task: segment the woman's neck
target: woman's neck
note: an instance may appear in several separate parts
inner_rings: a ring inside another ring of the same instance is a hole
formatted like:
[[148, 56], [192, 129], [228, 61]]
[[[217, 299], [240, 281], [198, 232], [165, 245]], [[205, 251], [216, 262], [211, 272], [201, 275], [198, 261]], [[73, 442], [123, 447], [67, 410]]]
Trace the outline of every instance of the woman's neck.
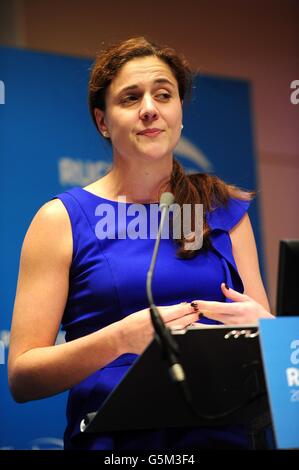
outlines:
[[119, 196], [126, 196], [127, 202], [143, 203], [156, 202], [159, 200], [159, 195], [161, 191], [169, 190], [169, 181], [171, 176], [173, 162], [169, 160], [168, 162], [152, 162], [146, 165], [144, 164], [132, 167], [125, 162], [125, 166], [120, 164], [114, 164], [110, 172], [99, 181], [99, 187], [108, 199], [112, 199], [116, 200]]

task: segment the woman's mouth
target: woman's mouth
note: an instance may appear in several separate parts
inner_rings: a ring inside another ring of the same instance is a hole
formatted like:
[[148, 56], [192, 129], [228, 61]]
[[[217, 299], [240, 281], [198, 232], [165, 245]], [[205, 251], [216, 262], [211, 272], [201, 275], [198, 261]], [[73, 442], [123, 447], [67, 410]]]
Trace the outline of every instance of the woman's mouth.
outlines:
[[138, 135], [141, 135], [149, 137], [155, 137], [162, 133], [163, 131], [163, 130], [156, 128], [149, 128], [139, 132], [138, 131]]

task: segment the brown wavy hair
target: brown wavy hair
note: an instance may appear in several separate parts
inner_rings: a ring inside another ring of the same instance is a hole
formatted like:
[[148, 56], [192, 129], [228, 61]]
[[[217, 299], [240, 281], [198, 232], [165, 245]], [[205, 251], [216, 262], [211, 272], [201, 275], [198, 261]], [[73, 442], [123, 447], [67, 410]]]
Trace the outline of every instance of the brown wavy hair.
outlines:
[[[170, 181], [171, 190], [175, 197], [175, 201], [182, 208], [184, 204], [188, 203], [192, 205], [191, 218], [191, 230], [195, 233], [195, 204], [203, 204], [203, 249], [208, 249], [210, 246], [210, 228], [207, 221], [206, 213], [216, 209], [217, 207], [226, 206], [230, 198], [234, 198], [246, 201], [250, 200], [255, 196], [255, 191], [248, 191], [231, 184], [227, 184], [217, 176], [205, 173], [201, 173], [186, 175], [185, 171], [178, 161], [174, 158], [173, 163], [173, 169]], [[177, 240], [179, 247], [177, 255], [182, 258], [191, 258], [195, 256], [198, 250], [188, 250], [184, 249], [185, 241], [183, 234], [181, 239]], [[183, 232], [183, 219], [181, 222], [181, 235]]]
[[[177, 52], [171, 47], [158, 45], [142, 36], [138, 36], [122, 41], [113, 44], [98, 53], [90, 74], [88, 99], [90, 112], [94, 123], [97, 127], [94, 113], [95, 107], [105, 111], [106, 103], [105, 104], [106, 90], [123, 65], [134, 58], [152, 56], [159, 58], [170, 67], [178, 83], [179, 96], [182, 101], [191, 95], [193, 73], [185, 57]], [[245, 191], [235, 186], [227, 184], [216, 176], [203, 173], [187, 175], [178, 161], [174, 158], [172, 174], [166, 186], [174, 193], [175, 201], [182, 209], [183, 204], [192, 204], [191, 219], [191, 229], [195, 233], [195, 204], [203, 204], [204, 213], [203, 228], [203, 249], [207, 249], [210, 245], [209, 237], [210, 231], [206, 218], [206, 211], [210, 211], [219, 206], [226, 205], [230, 197], [248, 201], [253, 198], [254, 192]], [[185, 250], [185, 242], [191, 239], [185, 240], [183, 232], [183, 220], [181, 220], [181, 238], [176, 241], [179, 247], [177, 254], [180, 258], [193, 258], [199, 250]], [[164, 184], [160, 189], [161, 194], [165, 188]]]

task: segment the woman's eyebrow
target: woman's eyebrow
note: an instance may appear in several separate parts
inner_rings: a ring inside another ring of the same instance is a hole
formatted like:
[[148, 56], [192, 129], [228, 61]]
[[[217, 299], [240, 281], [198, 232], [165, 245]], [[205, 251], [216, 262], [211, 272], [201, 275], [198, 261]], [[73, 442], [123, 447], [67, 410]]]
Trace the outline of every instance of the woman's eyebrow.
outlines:
[[[119, 95], [125, 92], [132, 91], [139, 89], [141, 87], [137, 84], [132, 84], [121, 89], [118, 93], [118, 95]], [[166, 78], [157, 78], [159, 79], [155, 79], [153, 83], [156, 84], [166, 84], [172, 86], [174, 89], [175, 87], [175, 86], [173, 82]]]
[[155, 80], [154, 81], [155, 85], [156, 83], [161, 84], [166, 84], [170, 85], [174, 88], [175, 88], [175, 84], [173, 82], [166, 78], [159, 78]]

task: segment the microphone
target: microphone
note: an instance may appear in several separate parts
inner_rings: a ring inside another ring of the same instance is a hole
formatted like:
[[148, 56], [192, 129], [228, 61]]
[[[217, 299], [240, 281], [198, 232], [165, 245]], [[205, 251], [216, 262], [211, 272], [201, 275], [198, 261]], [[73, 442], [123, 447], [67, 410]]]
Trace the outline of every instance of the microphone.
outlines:
[[169, 328], [164, 323], [158, 309], [155, 304], [152, 293], [152, 280], [162, 233], [167, 213], [168, 213], [170, 205], [174, 202], [174, 198], [173, 194], [169, 192], [166, 192], [161, 195], [160, 204], [161, 218], [150, 267], [147, 274], [146, 289], [149, 304], [151, 320], [160, 346], [163, 354], [167, 361], [169, 366], [169, 372], [171, 377], [175, 383], [179, 384], [180, 388], [183, 392], [185, 400], [190, 404], [192, 400], [189, 390], [186, 383], [186, 379], [184, 370], [178, 358], [179, 354], [179, 348]]

